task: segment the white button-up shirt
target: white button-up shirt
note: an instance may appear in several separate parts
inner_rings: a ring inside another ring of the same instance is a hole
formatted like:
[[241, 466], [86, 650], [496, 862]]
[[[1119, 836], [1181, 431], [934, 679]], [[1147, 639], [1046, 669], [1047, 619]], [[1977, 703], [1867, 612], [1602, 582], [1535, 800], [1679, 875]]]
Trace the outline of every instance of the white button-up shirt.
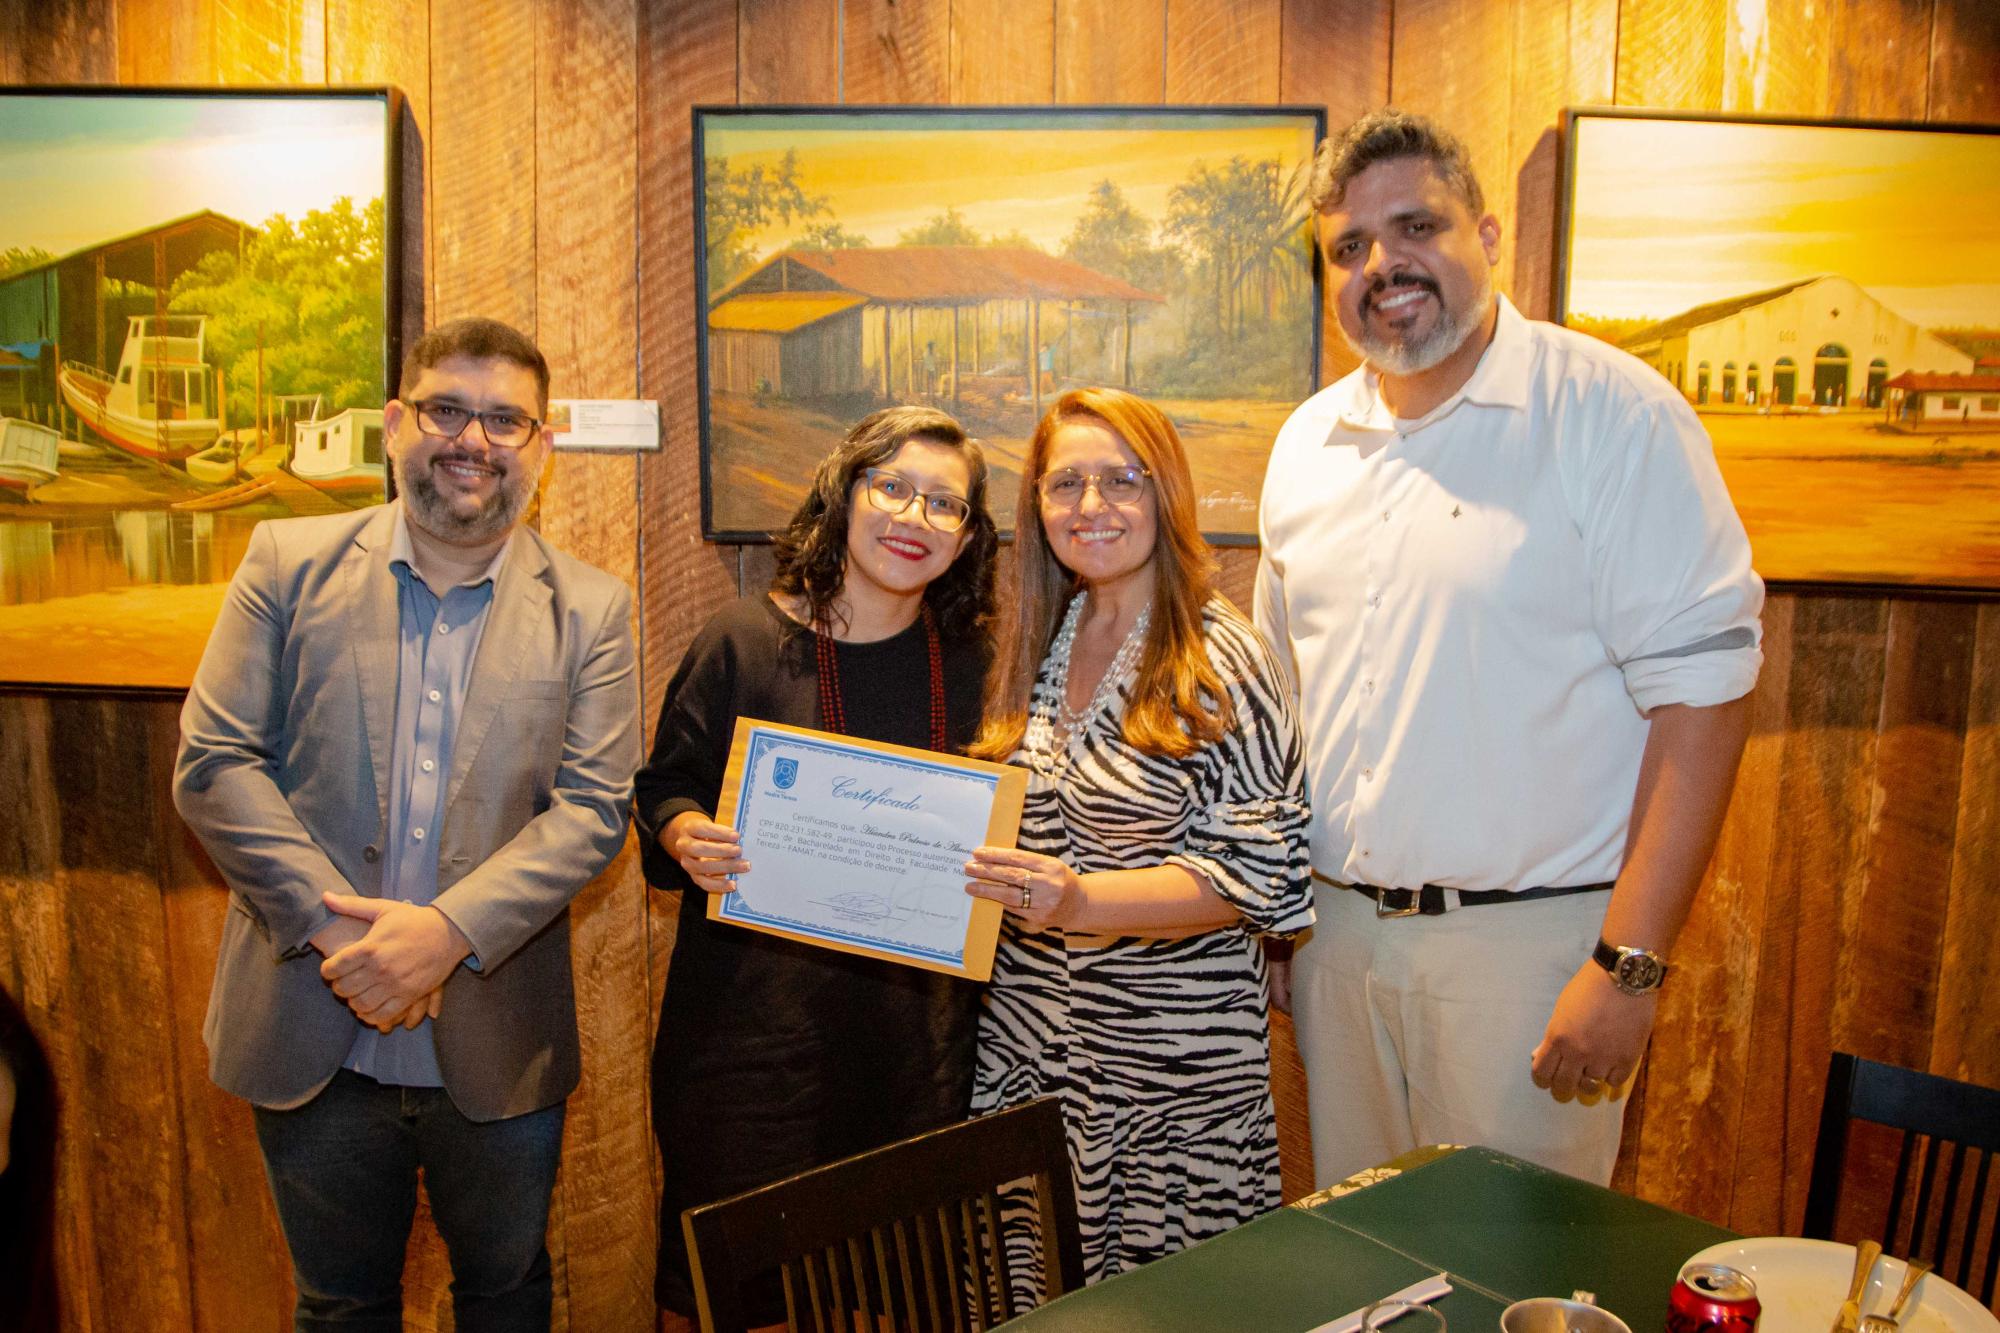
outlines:
[[1757, 678], [1763, 589], [1704, 431], [1682, 397], [1643, 363], [1589, 336], [1524, 318], [1502, 297], [1494, 339], [1462, 391], [1419, 420], [1395, 419], [1366, 366], [1312, 397], [1293, 414], [1275, 442], [1262, 497], [1256, 617], [1298, 690], [1312, 808], [1314, 869], [1339, 882], [1500, 890], [1611, 881], [1619, 872], [1650, 710], [1665, 704], [1715, 705], [1747, 694]]

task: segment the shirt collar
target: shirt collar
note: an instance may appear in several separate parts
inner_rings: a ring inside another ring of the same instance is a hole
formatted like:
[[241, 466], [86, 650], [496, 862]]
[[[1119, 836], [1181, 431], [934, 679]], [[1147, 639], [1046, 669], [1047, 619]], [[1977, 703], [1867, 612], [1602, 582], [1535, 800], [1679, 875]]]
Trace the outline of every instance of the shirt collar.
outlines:
[[[399, 498], [392, 506], [393, 512], [388, 557], [392, 569], [399, 568], [415, 576], [413, 547], [409, 537], [406, 512]], [[512, 533], [481, 572], [464, 580], [456, 586], [474, 587], [487, 583], [496, 583], [505, 560], [513, 544]]]
[[[1448, 399], [1416, 422], [1401, 423], [1403, 429], [1419, 428], [1446, 417], [1462, 403], [1524, 410], [1528, 401], [1528, 386], [1532, 347], [1526, 320], [1505, 295], [1496, 295], [1497, 313], [1493, 337], [1465, 384]], [[1399, 422], [1380, 394], [1380, 372], [1365, 363], [1360, 373], [1347, 379], [1344, 392], [1336, 403], [1339, 428], [1372, 431], [1397, 430]]]

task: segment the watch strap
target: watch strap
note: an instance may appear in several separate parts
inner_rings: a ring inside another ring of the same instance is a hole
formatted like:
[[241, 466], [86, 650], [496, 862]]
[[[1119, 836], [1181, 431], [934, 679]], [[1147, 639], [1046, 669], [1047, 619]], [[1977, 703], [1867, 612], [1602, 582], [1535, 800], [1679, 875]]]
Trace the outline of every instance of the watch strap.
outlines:
[[[1630, 993], [1639, 994], [1654, 990], [1664, 983], [1670, 969], [1668, 964], [1654, 951], [1637, 949], [1623, 949], [1608, 942], [1600, 936], [1592, 953], [1592, 959], [1608, 973], [1616, 984]], [[1620, 974], [1620, 965], [1628, 953], [1643, 954], [1652, 959], [1657, 968], [1657, 979], [1653, 985], [1636, 990], [1630, 988]]]

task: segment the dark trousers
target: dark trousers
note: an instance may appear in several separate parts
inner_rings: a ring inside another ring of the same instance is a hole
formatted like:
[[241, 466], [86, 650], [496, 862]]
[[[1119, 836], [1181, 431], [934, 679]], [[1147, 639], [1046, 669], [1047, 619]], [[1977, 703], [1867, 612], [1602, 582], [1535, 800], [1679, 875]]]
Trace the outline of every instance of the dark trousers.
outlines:
[[560, 1150], [565, 1105], [482, 1124], [465, 1119], [442, 1089], [392, 1087], [342, 1069], [316, 1098], [293, 1111], [255, 1110], [256, 1127], [277, 1211], [290, 1250], [298, 1293], [294, 1328], [401, 1332], [401, 1280], [420, 1170], [435, 1222], [449, 1253], [456, 1326], [465, 1333], [549, 1329], [552, 1291], [545, 1232]]

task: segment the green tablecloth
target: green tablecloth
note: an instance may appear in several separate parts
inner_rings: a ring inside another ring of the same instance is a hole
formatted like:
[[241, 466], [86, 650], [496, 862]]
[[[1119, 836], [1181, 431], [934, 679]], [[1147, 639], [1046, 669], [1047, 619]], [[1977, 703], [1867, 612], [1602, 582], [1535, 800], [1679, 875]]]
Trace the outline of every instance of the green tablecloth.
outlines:
[[1215, 1330], [1301, 1333], [1441, 1270], [1450, 1276], [1455, 1291], [1438, 1304], [1456, 1333], [1495, 1329], [1500, 1309], [1517, 1299], [1589, 1289], [1638, 1333], [1659, 1333], [1677, 1271], [1688, 1256], [1734, 1233], [1487, 1149], [1423, 1151], [1182, 1252], [1053, 1302], [1006, 1326], [1021, 1333]]

